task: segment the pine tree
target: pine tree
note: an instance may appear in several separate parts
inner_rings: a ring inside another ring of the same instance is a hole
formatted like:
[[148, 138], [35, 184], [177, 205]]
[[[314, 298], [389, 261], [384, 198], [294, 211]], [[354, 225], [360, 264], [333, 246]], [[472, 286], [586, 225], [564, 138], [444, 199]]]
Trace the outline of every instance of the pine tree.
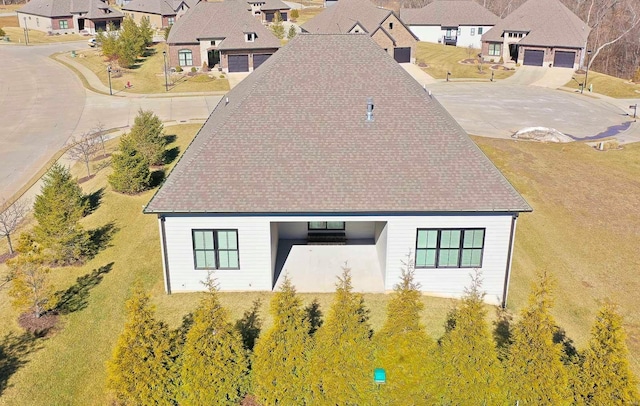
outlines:
[[285, 31], [280, 12], [276, 12], [273, 19], [270, 27], [273, 34], [279, 39], [283, 39], [285, 35]]
[[290, 13], [290, 18], [293, 22], [294, 21], [298, 18], [299, 18], [299, 10], [297, 9], [292, 9]]
[[568, 388], [568, 371], [561, 361], [562, 355], [561, 345], [554, 343], [553, 339], [556, 325], [550, 311], [553, 304], [551, 277], [544, 271], [540, 276], [538, 285], [533, 286], [527, 305], [521, 312], [520, 317], [513, 330], [512, 341], [507, 359], [507, 373], [509, 377], [509, 401], [513, 403], [519, 401], [520, 405], [538, 405], [542, 404], [557, 405], [570, 404], [571, 394]]
[[147, 159], [148, 163], [152, 165], [163, 164], [164, 159], [165, 143], [163, 132], [164, 128], [160, 119], [151, 111], [144, 111], [140, 109], [129, 134], [130, 139], [133, 143], [133, 147], [143, 155]]
[[182, 357], [181, 390], [180, 405], [236, 405], [246, 393], [248, 363], [240, 335], [230, 322], [227, 310], [221, 304], [213, 280], [209, 277], [206, 282], [208, 292], [194, 313], [192, 326], [187, 334]]
[[306, 312], [290, 280], [287, 276], [280, 289], [274, 296], [271, 302], [271, 313], [274, 319], [273, 326], [263, 335], [259, 338], [256, 344], [252, 368], [253, 382], [253, 393], [262, 404], [269, 405], [301, 405], [307, 403], [309, 398], [309, 390], [305, 383], [308, 378], [309, 362], [307, 357], [311, 343], [309, 322], [306, 318]]
[[21, 312], [26, 312], [31, 313], [37, 318], [41, 317], [45, 312], [51, 309], [55, 306], [55, 302], [54, 291], [49, 280], [49, 269], [44, 265], [45, 261], [41, 249], [30, 234], [24, 233], [20, 235], [16, 251], [19, 256], [7, 262], [12, 273], [12, 284], [8, 293], [12, 300], [12, 305]]
[[146, 47], [145, 40], [140, 34], [140, 30], [133, 19], [133, 18], [129, 16], [123, 19], [119, 35], [117, 39], [117, 55], [119, 63], [122, 67], [131, 68], [136, 62], [138, 57], [142, 55]]
[[111, 359], [107, 364], [107, 385], [113, 392], [118, 400], [126, 404], [145, 405], [171, 405], [175, 404], [174, 384], [176, 380], [175, 373], [171, 367], [174, 362], [170, 337], [167, 326], [155, 319], [155, 311], [149, 302], [151, 298], [143, 290], [140, 284], [135, 284], [132, 297], [127, 301], [126, 306], [127, 319], [123, 331], [119, 337]]
[[100, 44], [103, 56], [108, 60], [111, 61], [118, 58], [118, 33], [115, 29], [115, 27], [111, 26], [109, 31], [105, 32], [101, 31], [97, 33], [96, 38], [98, 44]]
[[499, 361], [496, 347], [488, 324], [486, 320], [487, 314], [484, 303], [484, 294], [481, 290], [480, 274], [475, 274], [472, 279], [472, 284], [465, 292], [460, 304], [452, 313], [448, 328], [441, 342], [441, 363], [442, 371], [440, 375], [444, 404], [475, 405], [502, 405], [507, 403], [503, 385], [504, 377], [502, 366]]
[[35, 240], [45, 249], [45, 253], [50, 255], [52, 261], [63, 264], [73, 263], [81, 260], [87, 249], [88, 243], [88, 235], [83, 229], [79, 222], [87, 210], [87, 203], [78, 184], [71, 176], [69, 170], [59, 164], [54, 164], [44, 177], [40, 195], [36, 196], [34, 206], [34, 216], [38, 223], [34, 229]]
[[287, 35], [287, 39], [291, 40], [292, 39], [297, 35], [297, 32], [294, 26], [292, 25], [291, 25], [288, 31]]
[[368, 311], [365, 307], [363, 296], [352, 291], [350, 270], [346, 266], [337, 286], [335, 297], [325, 322], [315, 334], [316, 343], [311, 355], [311, 368], [308, 382], [312, 392], [311, 405], [363, 405], [372, 404], [373, 388], [373, 346], [371, 340], [371, 330], [368, 320]]
[[436, 372], [433, 358], [435, 351], [434, 342], [427, 334], [420, 320], [421, 313], [424, 308], [418, 284], [414, 282], [414, 270], [410, 256], [401, 272], [401, 281], [394, 287], [395, 291], [387, 306], [387, 318], [381, 330], [374, 336], [375, 350], [375, 367], [386, 370], [387, 382], [378, 389], [378, 403], [383, 404], [425, 404], [428, 400], [432, 400], [435, 390], [434, 377]]
[[[153, 43], [153, 29], [151, 26], [150, 21], [148, 17], [143, 17], [141, 20], [139, 27], [138, 25], [139, 34], [144, 41], [144, 48], [151, 46]], [[144, 52], [144, 49], [141, 50]]]
[[626, 345], [626, 335], [622, 322], [622, 317], [618, 314], [614, 305], [607, 302], [599, 311], [591, 331], [591, 338], [587, 349], [584, 355], [584, 360], [579, 379], [581, 391], [577, 397], [582, 405], [615, 405], [636, 404], [640, 403], [640, 396], [638, 392], [638, 381], [631, 370], [628, 359], [628, 349]]
[[141, 192], [148, 188], [151, 175], [149, 169], [149, 163], [134, 147], [133, 143], [127, 134], [120, 139], [120, 149], [119, 153], [113, 155], [111, 164], [113, 171], [107, 179], [114, 190], [122, 193], [133, 194]]

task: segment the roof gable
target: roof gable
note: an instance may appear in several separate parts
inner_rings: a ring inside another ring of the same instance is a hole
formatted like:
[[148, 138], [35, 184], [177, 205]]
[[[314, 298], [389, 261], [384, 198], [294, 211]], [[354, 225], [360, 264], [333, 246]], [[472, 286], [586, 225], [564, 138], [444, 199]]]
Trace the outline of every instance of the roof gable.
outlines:
[[496, 24], [492, 29], [482, 36], [482, 41], [502, 41], [502, 37], [505, 31], [520, 31], [529, 33], [518, 44], [525, 45], [552, 46], [562, 46], [580, 48], [584, 47], [590, 31], [586, 23], [572, 12], [558, 0], [529, 0]]
[[200, 0], [132, 0], [127, 4], [122, 6], [122, 9], [128, 11], [132, 11], [165, 16], [172, 16], [177, 14], [183, 4], [192, 9]]
[[82, 14], [84, 18], [92, 19], [107, 18], [116, 18], [123, 17], [123, 14], [109, 6], [105, 0], [32, 0], [18, 11], [22, 13], [47, 17], [67, 17], [73, 14]]
[[[265, 62], [223, 98], [147, 207], [145, 212], [246, 213], [351, 213], [394, 212], [529, 211], [530, 207], [438, 102], [428, 93], [366, 34], [320, 35], [301, 34]], [[366, 121], [367, 99], [373, 97], [373, 121]]]
[[494, 26], [500, 18], [474, 1], [468, 0], [441, 0], [429, 4], [421, 8], [400, 9], [400, 18], [408, 25], [435, 25], [451, 27], [456, 27], [466, 25]]
[[[178, 19], [171, 30], [166, 43], [171, 44], [197, 43], [200, 39], [215, 38], [224, 38], [217, 49], [233, 49], [250, 48], [254, 49], [267, 48], [280, 48], [280, 41], [253, 16], [246, 9], [246, 3], [232, 0], [223, 2], [200, 2]], [[256, 39], [252, 42], [246, 42], [244, 33], [251, 32], [256, 33]]]
[[311, 33], [321, 33], [328, 34], [347, 33], [353, 27], [355, 22], [359, 22], [360, 24], [367, 32], [372, 33], [393, 11], [376, 6], [367, 0], [340, 0], [334, 5], [325, 9], [325, 10], [301, 26], [304, 31]]

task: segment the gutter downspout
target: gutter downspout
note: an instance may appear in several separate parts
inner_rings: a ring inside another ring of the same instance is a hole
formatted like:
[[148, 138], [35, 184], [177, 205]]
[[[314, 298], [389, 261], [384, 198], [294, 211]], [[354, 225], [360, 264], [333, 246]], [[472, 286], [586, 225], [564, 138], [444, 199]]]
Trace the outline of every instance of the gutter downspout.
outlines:
[[161, 247], [163, 259], [163, 272], [165, 288], [165, 292], [170, 295], [171, 293], [170, 276], [168, 258], [166, 242], [165, 217], [160, 215], [158, 217], [159, 221], [161, 238]]
[[512, 219], [511, 226], [509, 246], [508, 251], [508, 255], [506, 264], [503, 293], [501, 306], [503, 309], [506, 308], [507, 302], [508, 290], [511, 273], [511, 269], [513, 252], [515, 235], [516, 225], [518, 215], [517, 213], [512, 215]]

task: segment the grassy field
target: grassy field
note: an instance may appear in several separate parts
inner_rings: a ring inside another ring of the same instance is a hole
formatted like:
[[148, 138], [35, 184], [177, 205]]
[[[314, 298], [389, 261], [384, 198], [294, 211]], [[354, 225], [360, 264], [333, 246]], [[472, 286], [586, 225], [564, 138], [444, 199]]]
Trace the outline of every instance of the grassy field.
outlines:
[[[425, 64], [429, 67], [423, 68], [425, 72], [437, 79], [446, 79], [447, 71], [451, 72], [451, 80], [462, 79], [484, 79], [489, 80], [491, 76], [491, 63], [483, 63], [483, 72], [481, 73], [477, 64], [464, 64], [458, 63], [463, 60], [475, 58], [480, 50], [472, 50], [471, 54], [467, 48], [457, 47], [424, 42], [418, 42], [416, 54], [416, 62], [419, 64]], [[516, 71], [494, 70], [494, 79], [503, 79], [512, 75]]]
[[[636, 254], [640, 239], [637, 226], [640, 210], [632, 196], [640, 196], [640, 145], [627, 146], [619, 151], [598, 152], [582, 144], [553, 145], [474, 137], [475, 141], [533, 206], [535, 212], [522, 215], [518, 223], [509, 308], [515, 312], [524, 304], [536, 271], [546, 269], [558, 279], [555, 313], [557, 320], [579, 347], [584, 346], [599, 300], [608, 297], [619, 303], [626, 320], [634, 370], [640, 373], [640, 316], [637, 312], [640, 293], [640, 259]], [[159, 315], [173, 327], [178, 326], [183, 316], [196, 306], [200, 293], [164, 295], [158, 231], [155, 216], [141, 214], [141, 207], [149, 201], [153, 190], [133, 197], [113, 193], [105, 182], [110, 169], [102, 169], [94, 178], [82, 184], [86, 194], [103, 190], [99, 208], [83, 221], [87, 230], [112, 224], [115, 230], [109, 246], [84, 266], [55, 269], [52, 276], [57, 289], [64, 290], [75, 284], [74, 311], [61, 317], [60, 329], [51, 337], [34, 341], [20, 336], [15, 313], [7, 301], [6, 290], [0, 290], [0, 323], [3, 327], [0, 345], [12, 358], [11, 368], [0, 368], [0, 404], [22, 405], [27, 397], [33, 405], [63, 404], [68, 405], [109, 404], [104, 385], [106, 363], [124, 321], [123, 307], [132, 282], [139, 278], [151, 293]], [[267, 312], [270, 293], [223, 293], [222, 300], [237, 320], [256, 298], [262, 300], [261, 314], [267, 327], [271, 322]], [[426, 307], [422, 318], [433, 338], [441, 335], [446, 314], [452, 305], [452, 300], [423, 297]], [[388, 294], [364, 295], [375, 330], [383, 324]], [[167, 147], [184, 150], [198, 129], [198, 125], [167, 127], [166, 133], [176, 135], [176, 141]], [[325, 313], [331, 300], [331, 294], [308, 294], [302, 296], [307, 303], [317, 297]], [[76, 176], [83, 176], [83, 167], [73, 167]], [[76, 278], [86, 276], [84, 284], [77, 283]], [[0, 264], [0, 276], [7, 268]], [[114, 149], [117, 141], [111, 141], [109, 147]]]
[[[112, 86], [115, 92], [124, 91], [134, 93], [165, 93], [165, 79], [163, 67], [163, 56], [164, 44], [158, 44], [148, 49], [148, 56], [142, 59], [139, 64], [130, 69], [120, 69], [121, 76], [117, 72], [112, 73]], [[198, 75], [190, 77], [185, 74], [171, 74], [169, 82], [169, 93], [186, 92], [192, 92], [229, 91], [229, 81], [225, 78], [220, 78], [216, 71], [215, 79], [205, 75]], [[108, 86], [108, 74], [107, 69], [108, 63], [102, 55], [99, 48], [80, 52], [75, 60], [88, 68], [95, 73], [105, 86]], [[134, 86], [125, 90], [127, 82]]]
[[299, 10], [299, 17], [295, 20], [296, 24], [301, 25], [308, 21], [325, 10], [324, 8], [320, 7], [310, 7]]
[[[53, 35], [48, 35], [44, 32], [30, 29], [28, 33], [29, 41], [30, 44], [44, 44], [61, 42], [80, 41], [87, 40], [88, 37], [77, 34]], [[24, 31], [23, 29], [18, 27], [17, 17], [15, 26], [3, 26], [3, 21], [0, 17], [0, 26], [2, 26], [5, 32], [10, 39], [10, 41], [16, 43], [25, 42]], [[9, 19], [13, 19], [15, 17], [9, 17]]]
[[21, 8], [26, 4], [8, 4], [6, 5], [0, 5], [0, 13], [6, 13], [19, 10]]
[[0, 27], [4, 29], [11, 27], [19, 27], [19, 22], [17, 16], [9, 16], [5, 17], [0, 17]]
[[[607, 75], [592, 71], [590, 71], [588, 77], [588, 83], [585, 92], [587, 91], [589, 86], [593, 85], [593, 92], [616, 98], [640, 98], [640, 85], [626, 80]], [[584, 82], [585, 76], [584, 74], [574, 74], [575, 79], [564, 85], [574, 89], [579, 89], [579, 83]]]

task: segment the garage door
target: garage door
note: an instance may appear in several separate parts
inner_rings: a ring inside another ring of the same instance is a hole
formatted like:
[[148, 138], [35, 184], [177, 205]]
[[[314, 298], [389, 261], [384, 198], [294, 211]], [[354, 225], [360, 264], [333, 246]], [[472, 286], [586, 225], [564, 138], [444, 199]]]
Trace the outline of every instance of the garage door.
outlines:
[[554, 66], [557, 67], [573, 68], [574, 66], [576, 52], [556, 51], [554, 57]]
[[544, 50], [524, 50], [524, 60], [523, 64], [525, 65], [538, 66], [542, 66], [544, 58]]
[[248, 72], [249, 70], [248, 55], [228, 55], [228, 68], [229, 72]]
[[254, 71], [256, 69], [269, 58], [272, 54], [254, 54], [253, 57], [253, 67]]
[[399, 63], [406, 63], [410, 62], [411, 52], [411, 48], [409, 47], [405, 47], [407, 48], [394, 48], [394, 59]]

